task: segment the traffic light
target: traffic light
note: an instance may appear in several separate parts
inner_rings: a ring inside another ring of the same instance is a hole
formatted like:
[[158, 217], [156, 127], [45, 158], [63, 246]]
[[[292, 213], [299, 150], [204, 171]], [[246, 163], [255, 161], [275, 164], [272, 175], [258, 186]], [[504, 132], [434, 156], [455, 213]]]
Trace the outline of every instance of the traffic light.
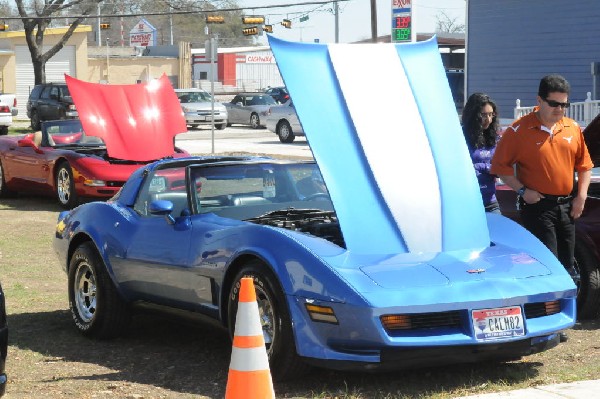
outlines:
[[264, 25], [263, 28], [264, 31], [268, 33], [272, 33], [273, 31], [273, 26], [271, 25]]
[[257, 25], [264, 24], [265, 20], [265, 17], [263, 16], [243, 16], [242, 19], [242, 23], [245, 24], [255, 24]]
[[100, 29], [108, 29], [110, 28], [110, 24], [108, 23], [101, 23], [100, 25]]
[[224, 23], [225, 21], [225, 20], [224, 16], [216, 15], [206, 15], [206, 23]]
[[9, 29], [9, 26], [6, 24], [0, 24], [0, 31], [5, 31]]
[[251, 27], [242, 29], [242, 31], [245, 36], [256, 35], [258, 34], [258, 27], [254, 26], [255, 27]]
[[284, 27], [289, 29], [289, 27], [290, 29], [292, 24], [291, 20], [287, 19], [283, 19], [283, 21], [281, 23]]

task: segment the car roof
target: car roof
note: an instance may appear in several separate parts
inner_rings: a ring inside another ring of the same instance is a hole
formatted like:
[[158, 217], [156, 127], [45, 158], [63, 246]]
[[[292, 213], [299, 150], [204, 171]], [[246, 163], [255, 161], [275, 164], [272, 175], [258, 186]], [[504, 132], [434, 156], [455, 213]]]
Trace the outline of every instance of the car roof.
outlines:
[[176, 93], [183, 92], [199, 92], [208, 93], [207, 91], [199, 88], [190, 88], [182, 89], [184, 88], [180, 88], [178, 89], [174, 89]]

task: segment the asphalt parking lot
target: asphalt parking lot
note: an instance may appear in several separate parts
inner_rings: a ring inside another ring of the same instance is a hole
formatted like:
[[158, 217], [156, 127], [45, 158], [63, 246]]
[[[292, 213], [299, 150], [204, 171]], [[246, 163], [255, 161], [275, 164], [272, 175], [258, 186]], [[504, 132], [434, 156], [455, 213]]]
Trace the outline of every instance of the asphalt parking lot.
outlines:
[[266, 129], [252, 129], [248, 127], [240, 125], [235, 125], [222, 130], [214, 129], [214, 137], [210, 127], [200, 127], [196, 129], [190, 129], [187, 133], [179, 134], [176, 138], [176, 145], [184, 149], [193, 154], [219, 154], [235, 152], [263, 154], [279, 157], [292, 157], [296, 158], [300, 157], [310, 159], [313, 157], [305, 137], [297, 137], [293, 143], [286, 144], [280, 142], [276, 134]]

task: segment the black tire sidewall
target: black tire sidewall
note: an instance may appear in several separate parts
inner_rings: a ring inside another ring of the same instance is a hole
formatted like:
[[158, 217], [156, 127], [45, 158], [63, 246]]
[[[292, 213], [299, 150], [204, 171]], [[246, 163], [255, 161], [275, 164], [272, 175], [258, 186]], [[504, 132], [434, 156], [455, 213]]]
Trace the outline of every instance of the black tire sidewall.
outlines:
[[[68, 280], [68, 288], [69, 306], [73, 320], [78, 330], [85, 335], [93, 335], [101, 321], [103, 307], [102, 300], [101, 284], [97, 262], [95, 255], [88, 244], [84, 244], [76, 249], [72, 257], [69, 265]], [[84, 321], [79, 312], [75, 302], [75, 289], [74, 287], [76, 275], [79, 265], [84, 262], [88, 263], [92, 268], [97, 286], [96, 297], [96, 312], [90, 322]]]
[[577, 297], [577, 315], [579, 320], [594, 319], [598, 317], [600, 313], [600, 270], [595, 258], [589, 248], [584, 243], [576, 243], [575, 256], [579, 270], [580, 278], [580, 285]]
[[290, 325], [292, 325], [284, 295], [277, 285], [275, 278], [269, 270], [260, 262], [256, 261], [250, 262], [244, 267], [240, 271], [235, 278], [228, 296], [228, 316], [229, 330], [231, 337], [233, 337], [237, 310], [237, 306], [242, 277], [251, 277], [255, 285], [260, 287], [267, 295], [272, 304], [274, 316], [273, 325], [275, 332], [275, 338], [270, 348], [267, 348], [272, 375], [276, 380], [290, 377], [277, 375], [281, 372], [286, 373], [286, 365], [290, 363], [293, 358], [297, 357], [294, 336]]
[[31, 127], [35, 130], [39, 130], [40, 128], [40, 122], [39, 115], [37, 111], [33, 111], [30, 118], [31, 122]]

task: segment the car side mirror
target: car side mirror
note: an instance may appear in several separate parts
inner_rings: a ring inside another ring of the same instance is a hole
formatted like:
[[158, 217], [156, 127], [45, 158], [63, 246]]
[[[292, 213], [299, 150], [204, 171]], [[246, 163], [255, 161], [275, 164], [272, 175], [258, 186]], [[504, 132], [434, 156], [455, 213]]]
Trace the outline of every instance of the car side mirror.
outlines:
[[17, 142], [18, 147], [30, 147], [34, 149], [36, 153], [43, 153], [43, 151], [39, 149], [39, 147], [29, 138], [23, 138]]
[[150, 214], [155, 215], [160, 215], [164, 216], [168, 223], [172, 225], [175, 224], [175, 220], [171, 214], [173, 210], [173, 202], [166, 200], [155, 200], [150, 203], [149, 210]]

